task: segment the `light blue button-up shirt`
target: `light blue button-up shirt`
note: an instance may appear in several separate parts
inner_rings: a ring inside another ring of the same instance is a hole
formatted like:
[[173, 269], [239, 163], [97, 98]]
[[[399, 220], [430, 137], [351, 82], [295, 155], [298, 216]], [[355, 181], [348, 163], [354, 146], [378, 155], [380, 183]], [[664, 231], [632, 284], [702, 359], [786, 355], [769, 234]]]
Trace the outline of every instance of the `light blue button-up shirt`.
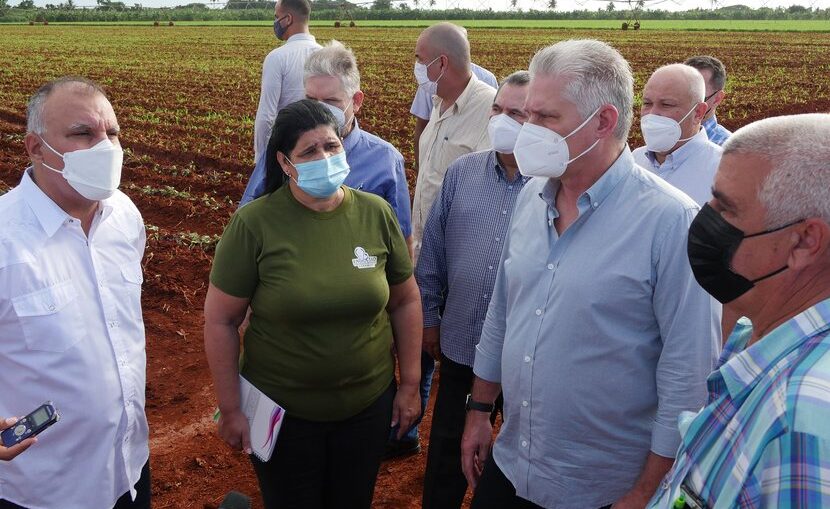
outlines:
[[[409, 237], [412, 231], [411, 222], [411, 211], [409, 191], [405, 173], [403, 157], [395, 147], [386, 141], [368, 132], [361, 130], [356, 121], [353, 129], [342, 142], [350, 170], [344, 184], [353, 188], [381, 196], [391, 205], [395, 212], [404, 236]], [[265, 157], [261, 157], [257, 163], [240, 202], [241, 206], [262, 195], [265, 189], [266, 172]]]
[[679, 444], [677, 416], [683, 410], [698, 410], [706, 400], [706, 378], [716, 362], [720, 343], [720, 308], [694, 280], [686, 254], [688, 228], [699, 207], [684, 194], [635, 164], [627, 146], [614, 164], [578, 201], [579, 218], [560, 236], [555, 228], [557, 180], [531, 179], [518, 198], [474, 364], [476, 376], [503, 385], [505, 421], [494, 446], [494, 459], [521, 497], [546, 507], [584, 509], [612, 504], [633, 486], [650, 452], [673, 458]]
[[711, 190], [714, 178], [718, 168], [722, 154], [722, 148], [709, 140], [705, 130], [701, 128], [698, 133], [680, 147], [668, 154], [662, 164], [657, 160], [656, 154], [645, 147], [640, 147], [632, 151], [635, 163], [653, 172], [671, 184], [685, 193], [701, 206], [711, 199]]

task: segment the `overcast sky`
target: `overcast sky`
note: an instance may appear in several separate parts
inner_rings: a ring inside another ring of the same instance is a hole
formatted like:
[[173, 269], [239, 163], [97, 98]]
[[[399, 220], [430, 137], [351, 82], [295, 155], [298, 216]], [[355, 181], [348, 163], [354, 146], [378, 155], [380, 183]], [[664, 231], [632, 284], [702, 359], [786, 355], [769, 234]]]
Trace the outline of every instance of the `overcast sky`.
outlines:
[[[765, 6], [770, 7], [787, 7], [794, 4], [824, 8], [830, 7], [830, 0], [717, 0], [720, 5], [744, 4], [754, 8]], [[463, 7], [462, 8], [484, 9], [491, 7], [495, 10], [508, 10], [509, 0], [436, 0], [436, 7], [441, 8]], [[697, 8], [707, 8], [711, 6], [711, 0], [646, 0], [646, 7], [658, 8], [666, 10], [681, 10]], [[557, 0], [557, 10], [567, 11], [585, 9], [594, 10], [607, 4], [608, 0]], [[125, 0], [127, 4], [139, 3], [148, 7], [171, 7], [177, 5], [181, 5], [196, 1], [201, 1], [209, 5], [210, 0]], [[518, 0], [518, 5], [525, 10], [533, 8], [542, 9], [547, 5], [547, 0]], [[95, 5], [95, 0], [75, 0], [77, 5]], [[35, 4], [41, 6], [47, 3], [61, 3], [57, 0], [35, 0]], [[617, 8], [628, 8], [624, 3], [619, 3]], [[20, 0], [10, 0], [11, 5], [15, 5]], [[414, 5], [412, 0], [408, 0], [409, 6]]]

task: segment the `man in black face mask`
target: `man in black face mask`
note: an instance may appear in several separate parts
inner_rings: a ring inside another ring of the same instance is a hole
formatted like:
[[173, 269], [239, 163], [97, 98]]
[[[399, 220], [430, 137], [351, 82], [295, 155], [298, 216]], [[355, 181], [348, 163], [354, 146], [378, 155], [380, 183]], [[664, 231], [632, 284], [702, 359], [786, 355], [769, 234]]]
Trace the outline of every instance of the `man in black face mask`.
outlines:
[[830, 507], [830, 424], [830, 208], [830, 114], [809, 114], [765, 119], [737, 131], [724, 145], [724, 152], [713, 187], [713, 198], [694, 219], [689, 231], [688, 255], [695, 276], [701, 286], [735, 313], [746, 316], [725, 345], [717, 370], [708, 377], [709, 403], [697, 414], [680, 415], [679, 425], [683, 438], [677, 460], [649, 507], [725, 507]]

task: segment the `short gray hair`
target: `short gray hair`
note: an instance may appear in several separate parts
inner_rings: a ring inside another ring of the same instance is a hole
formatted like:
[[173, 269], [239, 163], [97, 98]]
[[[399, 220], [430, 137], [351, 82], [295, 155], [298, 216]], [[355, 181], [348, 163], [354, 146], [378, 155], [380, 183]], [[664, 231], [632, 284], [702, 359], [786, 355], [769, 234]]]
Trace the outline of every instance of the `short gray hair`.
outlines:
[[471, 58], [470, 53], [470, 45], [465, 28], [448, 22], [441, 22], [426, 28], [419, 37], [423, 37], [427, 38], [428, 46], [432, 51], [432, 56], [436, 57], [442, 54], [447, 56], [449, 61], [449, 66], [456, 69], [470, 69]]
[[360, 75], [354, 53], [337, 40], [331, 40], [328, 44], [313, 52], [307, 59], [304, 66], [304, 82], [312, 77], [329, 76], [339, 78], [344, 91], [351, 98], [360, 88]]
[[759, 200], [766, 211], [766, 228], [776, 228], [792, 222], [811, 217], [819, 217], [830, 224], [830, 146], [827, 142], [830, 138], [830, 114], [802, 114], [769, 118], [752, 123], [736, 131], [723, 146], [723, 155], [742, 154], [759, 156], [771, 163], [772, 169], [762, 184], [758, 196]]
[[633, 114], [634, 80], [629, 64], [616, 49], [601, 41], [587, 39], [562, 41], [539, 50], [530, 62], [530, 73], [532, 77], [539, 75], [564, 75], [571, 78], [564, 92], [567, 98], [576, 105], [582, 116], [586, 117], [604, 104], [611, 104], [618, 110], [619, 118], [614, 133], [616, 139], [626, 141], [632, 122]]
[[27, 134], [29, 132], [41, 135], [46, 131], [43, 118], [43, 112], [45, 103], [49, 96], [56, 90], [65, 86], [75, 86], [81, 91], [92, 94], [98, 93], [107, 98], [106, 93], [101, 85], [96, 82], [86, 78], [77, 76], [66, 76], [51, 81], [40, 87], [31, 97], [28, 102], [27, 109]]
[[499, 84], [499, 90], [506, 85], [523, 86], [529, 84], [531, 77], [529, 71], [525, 70], [520, 70], [512, 73], [502, 80]]
[[682, 76], [688, 88], [687, 94], [691, 103], [695, 104], [704, 102], [705, 98], [705, 81], [699, 71], [693, 67], [685, 64], [676, 63], [662, 66], [654, 71], [653, 76], [660, 72], [663, 73], [669, 72], [678, 74]]

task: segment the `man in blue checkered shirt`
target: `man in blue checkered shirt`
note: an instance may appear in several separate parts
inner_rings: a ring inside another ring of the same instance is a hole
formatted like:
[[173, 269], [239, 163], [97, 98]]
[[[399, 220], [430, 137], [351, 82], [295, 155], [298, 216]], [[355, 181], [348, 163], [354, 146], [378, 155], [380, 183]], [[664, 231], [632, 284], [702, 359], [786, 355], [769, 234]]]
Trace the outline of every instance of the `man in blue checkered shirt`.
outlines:
[[448, 508], [459, 509], [464, 498], [467, 482], [461, 469], [460, 448], [465, 419], [465, 402], [473, 381], [473, 360], [495, 280], [502, 248], [517, 197], [529, 177], [522, 176], [512, 152], [519, 131], [527, 118], [524, 107], [530, 75], [527, 71], [518, 71], [505, 78], [494, 99], [488, 130], [493, 149], [464, 155], [450, 165], [444, 179], [441, 191], [428, 216], [415, 274], [421, 292], [424, 317], [424, 349], [440, 362], [440, 378], [432, 423], [423, 492], [424, 509]]
[[708, 108], [702, 124], [711, 142], [722, 146], [732, 133], [717, 122], [716, 110], [725, 97], [726, 71], [724, 64], [717, 58], [710, 56], [695, 56], [685, 60], [685, 64], [698, 69], [705, 81], [705, 98]]
[[689, 229], [688, 257], [696, 278], [703, 288], [736, 314], [745, 316], [725, 344], [717, 369], [708, 377], [709, 403], [697, 413], [687, 412], [679, 416], [681, 443], [676, 460], [648, 507], [653, 508], [830, 508], [830, 288], [830, 147], [830, 114], [809, 114], [769, 118], [741, 128], [727, 142], [714, 184], [712, 201], [697, 215]]

